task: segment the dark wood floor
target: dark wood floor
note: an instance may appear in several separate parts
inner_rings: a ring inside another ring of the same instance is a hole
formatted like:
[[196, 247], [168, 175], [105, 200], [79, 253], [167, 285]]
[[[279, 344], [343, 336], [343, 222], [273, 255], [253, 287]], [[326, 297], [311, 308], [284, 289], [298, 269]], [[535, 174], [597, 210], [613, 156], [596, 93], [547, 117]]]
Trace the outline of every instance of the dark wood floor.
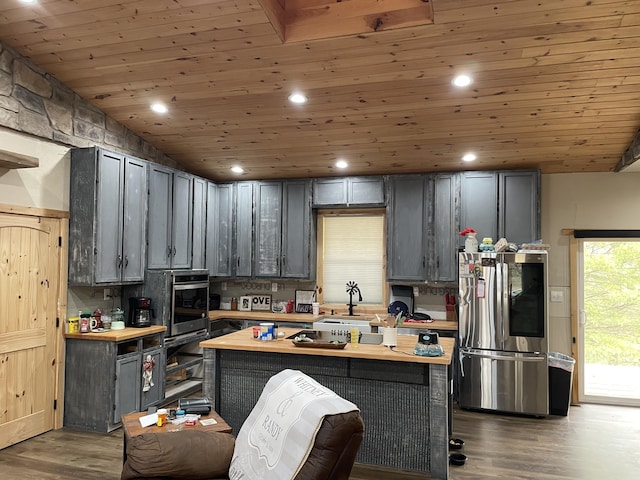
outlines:
[[[465, 466], [450, 468], [450, 479], [455, 480], [487, 479], [516, 480], [532, 479], [551, 480], [627, 480], [640, 478], [640, 408], [593, 405], [572, 407], [568, 417], [551, 416], [543, 419], [463, 411], [454, 411], [454, 436], [465, 440], [462, 451], [468, 456]], [[122, 431], [117, 431], [106, 435], [85, 433], [63, 429], [50, 432], [0, 451], [0, 479], [5, 480], [29, 479], [48, 480], [74, 479], [83, 480], [117, 480], [120, 476], [122, 448]], [[401, 480], [424, 479], [428, 477], [407, 472], [391, 471], [356, 464], [350, 480]]]

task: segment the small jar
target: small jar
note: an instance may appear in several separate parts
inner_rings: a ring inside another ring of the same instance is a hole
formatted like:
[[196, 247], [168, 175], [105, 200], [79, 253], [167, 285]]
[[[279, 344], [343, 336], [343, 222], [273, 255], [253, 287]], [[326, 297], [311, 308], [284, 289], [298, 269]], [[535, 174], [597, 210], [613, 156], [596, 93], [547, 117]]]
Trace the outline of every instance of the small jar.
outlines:
[[478, 242], [476, 237], [476, 233], [468, 233], [466, 237], [464, 249], [465, 253], [477, 253], [478, 251]]
[[238, 309], [238, 301], [235, 297], [231, 299], [231, 310], [234, 311]]

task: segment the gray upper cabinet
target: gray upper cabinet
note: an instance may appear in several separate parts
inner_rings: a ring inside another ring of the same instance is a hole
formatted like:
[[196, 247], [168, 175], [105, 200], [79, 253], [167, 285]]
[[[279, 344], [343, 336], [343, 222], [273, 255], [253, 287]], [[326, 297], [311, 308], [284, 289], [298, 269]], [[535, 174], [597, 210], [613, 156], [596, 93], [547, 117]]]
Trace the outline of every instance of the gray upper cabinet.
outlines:
[[457, 278], [457, 242], [458, 228], [457, 224], [459, 199], [459, 174], [435, 174], [433, 178], [433, 209], [432, 230], [433, 234], [431, 263], [432, 267], [429, 280], [445, 282], [455, 282]]
[[315, 248], [316, 242], [315, 231], [311, 205], [311, 184], [309, 180], [286, 181], [283, 186], [283, 207], [282, 234], [282, 262], [281, 277], [307, 279], [315, 277]]
[[254, 182], [239, 182], [235, 184], [234, 245], [234, 253], [235, 257], [234, 264], [234, 274], [238, 277], [250, 277], [252, 274], [252, 254], [253, 218]]
[[387, 221], [387, 276], [389, 280], [416, 281], [422, 281], [427, 277], [428, 261], [428, 249], [427, 228], [429, 215], [428, 190], [428, 177], [421, 175], [401, 175], [389, 177], [388, 188]]
[[232, 262], [233, 258], [232, 251], [233, 213], [233, 184], [216, 184], [208, 182], [206, 233], [206, 264], [210, 276], [216, 276], [229, 277], [233, 275]]
[[281, 269], [282, 214], [282, 182], [258, 182], [256, 188], [255, 260], [255, 276], [260, 277], [279, 277]]
[[326, 206], [370, 206], [377, 205], [384, 206], [385, 202], [384, 193], [384, 178], [380, 176], [373, 176], [371, 177], [351, 177], [337, 178], [315, 179], [313, 182], [313, 206], [317, 207]]
[[[461, 210], [460, 229], [473, 228], [477, 233], [477, 237], [479, 244], [484, 237], [491, 237], [496, 242], [498, 230], [497, 226], [498, 176], [496, 172], [462, 172], [461, 177]], [[457, 244], [463, 247], [465, 239], [460, 236]]]
[[[492, 238], [494, 242], [503, 237], [509, 241], [519, 244], [533, 241], [539, 238], [540, 232], [539, 193], [539, 171], [503, 171], [501, 172], [463, 172], [461, 183], [461, 228], [471, 227], [476, 230], [479, 243], [486, 237]], [[463, 245], [464, 239], [460, 236], [459, 245]]]
[[149, 269], [184, 268], [191, 268], [192, 238], [193, 178], [190, 174], [154, 164], [149, 164], [149, 213], [148, 236], [148, 257], [147, 264]]
[[312, 270], [311, 246], [316, 243], [311, 240], [311, 220], [310, 181], [305, 180], [297, 181], [271, 182], [261, 182], [256, 185], [256, 211], [254, 260], [256, 277], [286, 278], [309, 278]]
[[139, 282], [143, 280], [145, 264], [145, 235], [147, 204], [146, 192], [147, 184], [147, 162], [96, 147], [72, 149], [71, 158], [70, 195], [69, 268], [69, 285], [117, 284]]
[[499, 198], [498, 237], [504, 237], [510, 242], [519, 244], [530, 243], [541, 238], [540, 229], [540, 206], [539, 202], [540, 176], [539, 171], [512, 171], [510, 172], [500, 172], [499, 177]]
[[193, 177], [193, 208], [192, 253], [192, 260], [191, 267], [194, 269], [205, 269], [206, 227], [207, 203], [207, 190], [208, 182], [204, 179], [197, 177]]

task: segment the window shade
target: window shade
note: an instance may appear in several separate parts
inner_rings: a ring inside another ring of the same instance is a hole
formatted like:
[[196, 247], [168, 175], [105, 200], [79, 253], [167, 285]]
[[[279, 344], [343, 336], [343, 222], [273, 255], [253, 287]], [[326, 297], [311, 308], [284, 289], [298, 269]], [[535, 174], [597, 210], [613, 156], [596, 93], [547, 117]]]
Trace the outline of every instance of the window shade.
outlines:
[[325, 303], [348, 303], [349, 297], [346, 291], [346, 284], [350, 281], [357, 283], [359, 288], [362, 293], [363, 301], [359, 303], [357, 293], [353, 303], [370, 304], [382, 304], [384, 276], [383, 266], [384, 258], [384, 215], [337, 216], [323, 216], [323, 287]]

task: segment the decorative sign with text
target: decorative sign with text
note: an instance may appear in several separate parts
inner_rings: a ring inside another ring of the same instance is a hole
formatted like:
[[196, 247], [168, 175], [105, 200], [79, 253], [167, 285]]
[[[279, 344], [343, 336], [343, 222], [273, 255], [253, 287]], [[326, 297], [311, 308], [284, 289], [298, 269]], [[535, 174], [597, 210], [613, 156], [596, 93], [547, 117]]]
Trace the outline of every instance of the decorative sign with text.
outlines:
[[252, 304], [251, 309], [255, 311], [271, 311], [271, 295], [252, 295]]

